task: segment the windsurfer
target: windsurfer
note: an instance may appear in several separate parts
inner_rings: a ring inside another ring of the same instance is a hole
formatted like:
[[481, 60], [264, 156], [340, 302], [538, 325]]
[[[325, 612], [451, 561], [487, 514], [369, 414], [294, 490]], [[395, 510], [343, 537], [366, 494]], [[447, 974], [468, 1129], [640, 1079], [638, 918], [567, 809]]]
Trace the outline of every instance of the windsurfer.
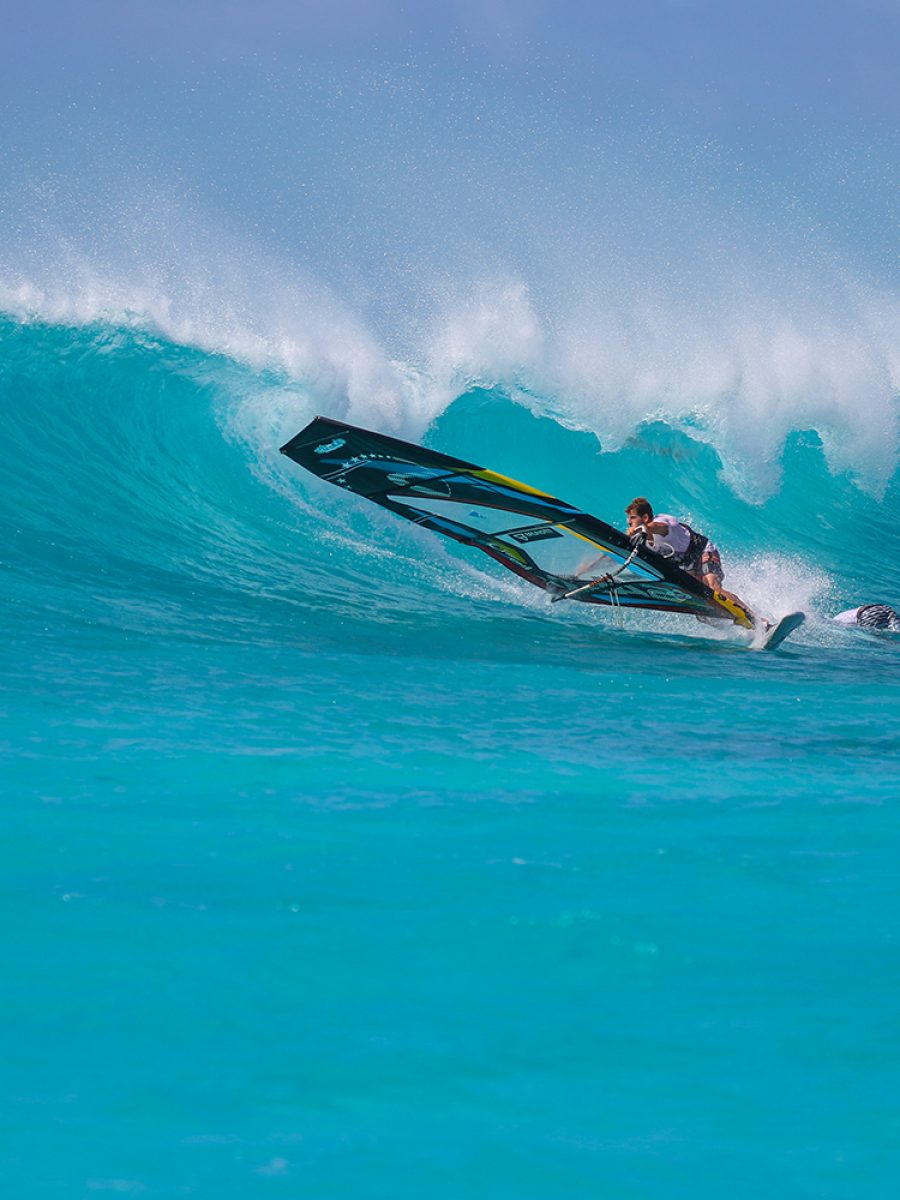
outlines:
[[724, 573], [718, 548], [710, 539], [669, 514], [655, 514], [646, 497], [640, 496], [630, 502], [625, 511], [628, 522], [628, 532], [632, 539], [643, 537], [651, 550], [672, 561], [683, 570], [705, 584], [708, 588], [750, 612], [748, 607], [739, 597], [723, 588]]

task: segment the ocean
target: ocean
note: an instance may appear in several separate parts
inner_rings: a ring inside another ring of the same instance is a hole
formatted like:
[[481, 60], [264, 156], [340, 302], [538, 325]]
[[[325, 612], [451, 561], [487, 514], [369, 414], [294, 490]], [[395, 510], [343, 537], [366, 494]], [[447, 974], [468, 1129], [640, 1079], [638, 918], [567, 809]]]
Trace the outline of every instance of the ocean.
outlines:
[[[834, 627], [831, 615], [862, 602], [900, 603], [896, 290], [872, 238], [836, 244], [840, 209], [814, 179], [802, 198], [758, 163], [736, 184], [731, 152], [688, 147], [691, 129], [638, 143], [560, 123], [498, 87], [427, 90], [410, 66], [339, 89], [307, 85], [319, 108], [279, 107], [261, 92], [218, 137], [211, 179], [226, 177], [231, 141], [280, 163], [261, 183], [262, 204], [302, 175], [308, 201], [269, 240], [244, 221], [253, 191], [242, 176], [228, 221], [206, 223], [196, 198], [163, 198], [154, 158], [120, 191], [74, 164], [50, 189], [24, 188], [0, 258], [0, 500], [5, 637], [2, 670], [4, 837], [3, 1178], [17, 1200], [94, 1195], [528, 1200], [893, 1197], [900, 1168], [898, 1012], [900, 639]], [[530, 483], [619, 526], [634, 494], [689, 520], [720, 545], [728, 586], [772, 617], [801, 607], [808, 622], [772, 655], [687, 618], [560, 604], [479, 556], [307, 475], [277, 449], [317, 413], [415, 441]], [[198, 108], [194, 127], [170, 126], [171, 155], [210, 133]], [[281, 121], [250, 145], [266, 105]], [[288, 130], [297, 129], [296, 159], [283, 158]], [[366, 187], [350, 176], [368, 155]]]

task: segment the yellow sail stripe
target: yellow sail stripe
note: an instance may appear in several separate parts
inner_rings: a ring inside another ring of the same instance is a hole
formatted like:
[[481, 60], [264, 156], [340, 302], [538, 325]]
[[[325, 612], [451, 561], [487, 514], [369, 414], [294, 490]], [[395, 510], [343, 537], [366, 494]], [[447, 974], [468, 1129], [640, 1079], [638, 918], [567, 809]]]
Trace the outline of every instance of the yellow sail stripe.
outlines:
[[592, 538], [584, 534], [578, 532], [567, 525], [561, 524], [555, 524], [553, 528], [557, 528], [594, 546], [606, 553], [615, 556], [622, 557], [622, 551], [608, 547]]
[[519, 490], [524, 493], [548, 500], [554, 501], [555, 497], [523, 483], [490, 470], [473, 470], [468, 472], [473, 476], [482, 480]]

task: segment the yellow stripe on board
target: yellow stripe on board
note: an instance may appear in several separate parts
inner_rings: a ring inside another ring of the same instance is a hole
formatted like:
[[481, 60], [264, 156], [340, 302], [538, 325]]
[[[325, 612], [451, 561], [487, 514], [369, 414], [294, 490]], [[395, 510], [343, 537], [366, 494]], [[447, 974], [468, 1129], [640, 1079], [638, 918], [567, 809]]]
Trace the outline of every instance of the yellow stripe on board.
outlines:
[[741, 605], [735, 603], [723, 595], [718, 591], [714, 591], [713, 595], [717, 603], [729, 613], [737, 624], [745, 628], [753, 629], [754, 625], [753, 619], [747, 610]]

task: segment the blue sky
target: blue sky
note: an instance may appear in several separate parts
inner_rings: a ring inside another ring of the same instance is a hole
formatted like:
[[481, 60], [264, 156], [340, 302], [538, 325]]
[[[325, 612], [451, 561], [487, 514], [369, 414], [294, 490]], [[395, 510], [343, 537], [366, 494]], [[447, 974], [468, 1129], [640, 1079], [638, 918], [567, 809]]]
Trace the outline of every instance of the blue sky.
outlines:
[[218, 0], [199, 3], [194, 0], [39, 0], [31, 5], [6, 6], [1, 50], [5, 90], [24, 94], [74, 92], [100, 82], [138, 89], [244, 63], [261, 72], [338, 58], [370, 62], [410, 53], [434, 59], [460, 59], [529, 72], [539, 60], [545, 70], [582, 80], [590, 90], [639, 92], [647, 103], [673, 106], [715, 121], [811, 117], [897, 126], [896, 58], [900, 36], [900, 8], [894, 0], [751, 0], [598, 0], [593, 4], [575, 0], [453, 0], [435, 5], [374, 0]]
[[[548, 279], [552, 269], [529, 265], [552, 242], [600, 258], [612, 248], [654, 263], [702, 253], [716, 260], [732, 258], [731, 243], [758, 241], [778, 265], [792, 254], [835, 250], [891, 284], [895, 282], [896, 70], [900, 7], [885, 0], [596, 0], [453, 0], [437, 5], [376, 0], [82, 0], [39, 0], [7, 10], [0, 48], [0, 101], [6, 109], [0, 160], [1, 265], [16, 257], [37, 222], [91, 243], [91, 254], [107, 254], [119, 216], [142, 195], [160, 213], [167, 199], [208, 227], [215, 222], [364, 298], [385, 286], [383, 265], [401, 243], [435, 278], [452, 270], [456, 246], [469, 241], [473, 260], [487, 250], [528, 277]], [[139, 212], [127, 234], [134, 244], [147, 232]], [[704, 242], [683, 236], [692, 223], [704, 225]], [[395, 291], [410, 277], [404, 265], [389, 280]]]

